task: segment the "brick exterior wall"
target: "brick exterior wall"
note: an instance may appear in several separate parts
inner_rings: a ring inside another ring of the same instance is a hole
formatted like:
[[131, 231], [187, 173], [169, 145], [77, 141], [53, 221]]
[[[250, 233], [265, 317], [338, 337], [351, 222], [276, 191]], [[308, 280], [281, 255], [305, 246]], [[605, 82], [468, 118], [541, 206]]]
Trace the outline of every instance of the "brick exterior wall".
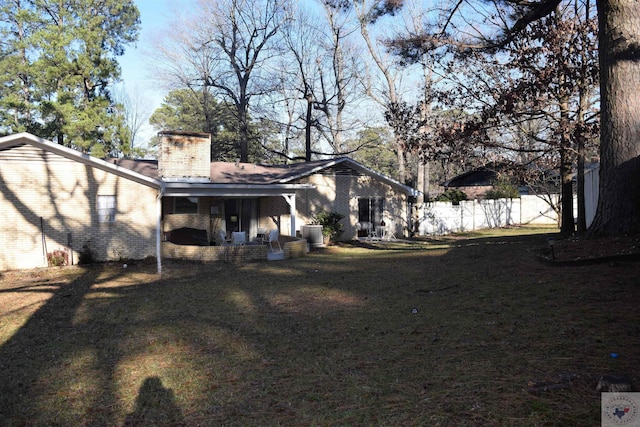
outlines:
[[220, 261], [236, 263], [242, 263], [254, 261], [266, 261], [268, 249], [266, 245], [249, 245], [227, 246], [197, 246], [177, 245], [170, 242], [163, 242], [162, 247], [162, 254], [163, 258], [168, 258], [207, 262], [215, 262]]
[[293, 239], [283, 243], [281, 242], [283, 248], [284, 254], [285, 259], [296, 258], [304, 256], [307, 254], [308, 250], [307, 239]]
[[316, 174], [311, 176], [303, 182], [313, 184], [317, 188], [310, 190], [298, 190], [296, 204], [298, 215], [296, 222], [297, 228], [305, 224], [310, 224], [313, 216], [323, 210], [340, 213], [346, 217], [342, 220], [345, 229], [340, 239], [345, 240], [357, 238], [358, 204], [358, 198], [381, 198], [385, 199], [384, 212], [384, 220], [387, 225], [393, 224], [396, 236], [400, 237], [404, 235], [407, 225], [407, 199], [405, 195], [398, 192], [392, 187], [369, 176]]
[[[268, 249], [268, 245], [208, 246], [197, 246], [177, 245], [170, 242], [163, 242], [162, 247], [162, 254], [163, 258], [181, 259], [186, 260], [206, 262], [225, 262], [242, 264], [242, 263], [267, 260]], [[307, 241], [303, 239], [283, 239], [281, 243], [285, 259], [301, 257], [307, 253]]]
[[490, 185], [486, 186], [469, 186], [459, 187], [453, 188], [463, 191], [467, 196], [467, 200], [472, 200], [476, 199], [479, 200], [483, 200], [486, 192], [493, 189], [494, 187]]
[[[58, 249], [67, 249], [71, 252], [70, 261], [77, 263], [84, 244], [91, 249], [95, 260], [117, 260], [123, 258], [139, 259], [155, 256], [156, 190], [129, 180], [36, 148], [30, 145], [24, 145], [0, 152], [0, 242], [0, 270], [21, 269], [47, 266], [43, 250], [44, 243], [48, 253]], [[97, 195], [116, 195], [116, 216], [114, 223], [99, 223], [97, 212]]]

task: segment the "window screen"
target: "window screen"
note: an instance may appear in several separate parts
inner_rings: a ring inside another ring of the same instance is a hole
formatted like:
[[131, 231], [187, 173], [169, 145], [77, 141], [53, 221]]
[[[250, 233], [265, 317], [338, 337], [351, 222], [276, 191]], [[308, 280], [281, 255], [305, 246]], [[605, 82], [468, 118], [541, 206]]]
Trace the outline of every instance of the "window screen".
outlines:
[[97, 200], [98, 222], [103, 223], [115, 222], [116, 212], [116, 195], [98, 195]]

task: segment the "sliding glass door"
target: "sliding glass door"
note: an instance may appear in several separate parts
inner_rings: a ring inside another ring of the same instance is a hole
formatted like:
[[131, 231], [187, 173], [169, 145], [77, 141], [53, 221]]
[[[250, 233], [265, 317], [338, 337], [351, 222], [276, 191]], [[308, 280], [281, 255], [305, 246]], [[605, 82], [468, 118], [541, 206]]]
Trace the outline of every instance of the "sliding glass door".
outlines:
[[[380, 225], [383, 220], [384, 206], [384, 199], [380, 198], [358, 198], [358, 222], [362, 224], [368, 223], [373, 227]], [[366, 236], [366, 229], [358, 232], [359, 237]]]
[[257, 228], [258, 206], [257, 199], [227, 199], [225, 202], [225, 216], [226, 230], [228, 235], [235, 231], [245, 231], [250, 239], [257, 234]]

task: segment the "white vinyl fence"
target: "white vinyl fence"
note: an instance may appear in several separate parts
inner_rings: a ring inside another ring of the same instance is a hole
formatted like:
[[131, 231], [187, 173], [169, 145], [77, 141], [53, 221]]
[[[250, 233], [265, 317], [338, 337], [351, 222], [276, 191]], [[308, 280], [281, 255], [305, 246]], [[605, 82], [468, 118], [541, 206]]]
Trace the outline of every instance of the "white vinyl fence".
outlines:
[[[517, 199], [505, 199], [474, 201], [464, 201], [457, 205], [453, 205], [449, 202], [430, 202], [418, 207], [418, 234], [423, 235], [439, 235], [457, 232], [524, 224], [558, 224], [558, 215], [551, 207], [549, 203], [539, 196], [524, 195]], [[557, 204], [558, 196], [554, 195], [553, 199]]]

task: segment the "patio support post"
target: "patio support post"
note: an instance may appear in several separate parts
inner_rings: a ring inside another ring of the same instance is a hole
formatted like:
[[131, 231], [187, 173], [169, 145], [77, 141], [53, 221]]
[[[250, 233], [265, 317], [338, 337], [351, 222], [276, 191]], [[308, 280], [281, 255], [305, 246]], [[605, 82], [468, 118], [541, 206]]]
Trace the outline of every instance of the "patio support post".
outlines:
[[290, 209], [290, 232], [292, 237], [296, 237], [296, 220], [295, 222], [296, 214], [296, 204], [295, 193], [293, 194], [283, 194], [283, 196], [289, 205]]
[[162, 270], [161, 259], [161, 247], [162, 243], [161, 240], [162, 232], [161, 234], [162, 218], [162, 198], [164, 194], [165, 187], [161, 184], [158, 194], [156, 202], [157, 219], [156, 232], [156, 247], [157, 269], [158, 275], [161, 275]]

